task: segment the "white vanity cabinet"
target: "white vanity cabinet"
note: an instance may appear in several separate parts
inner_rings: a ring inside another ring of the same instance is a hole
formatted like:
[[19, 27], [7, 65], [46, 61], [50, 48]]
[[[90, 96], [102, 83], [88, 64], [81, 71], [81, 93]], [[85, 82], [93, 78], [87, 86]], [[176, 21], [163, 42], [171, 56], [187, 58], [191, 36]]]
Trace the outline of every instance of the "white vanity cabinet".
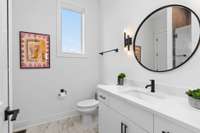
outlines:
[[172, 121], [171, 121], [159, 116], [155, 116], [154, 123], [154, 133], [198, 133], [196, 132], [191, 131], [183, 126], [177, 124]]
[[[99, 133], [149, 133], [141, 127], [135, 124], [138, 124], [131, 121], [125, 114], [130, 110], [128, 110], [124, 112], [118, 112], [121, 111], [119, 108], [123, 108], [125, 109], [127, 108], [123, 107], [125, 105], [119, 106], [116, 106], [116, 102], [118, 103], [118, 100], [116, 101], [109, 95], [103, 93], [99, 93], [98, 96], [99, 102], [100, 100], [99, 109]], [[118, 107], [118, 109], [116, 108]], [[138, 117], [140, 117], [139, 115]]]
[[122, 115], [114, 110], [108, 106], [101, 102], [100, 101], [99, 110], [99, 133], [147, 133], [147, 132], [138, 127], [128, 120]]
[[[171, 97], [169, 98], [173, 98], [171, 102], [170, 99], [164, 101], [164, 104], [161, 104], [160, 100], [157, 104], [155, 100], [156, 106], [147, 102], [143, 102], [133, 97], [128, 97], [128, 95], [121, 94], [123, 91], [111, 88], [105, 87], [103, 86], [98, 91], [98, 100], [100, 101], [99, 110], [99, 133], [200, 133], [200, 121], [199, 117], [199, 112], [195, 110], [190, 108], [189, 106], [185, 104], [186, 100], [181, 98]], [[173, 109], [165, 110], [165, 106], [169, 106], [176, 100], [178, 101], [172, 106], [178, 105], [178, 108]]]

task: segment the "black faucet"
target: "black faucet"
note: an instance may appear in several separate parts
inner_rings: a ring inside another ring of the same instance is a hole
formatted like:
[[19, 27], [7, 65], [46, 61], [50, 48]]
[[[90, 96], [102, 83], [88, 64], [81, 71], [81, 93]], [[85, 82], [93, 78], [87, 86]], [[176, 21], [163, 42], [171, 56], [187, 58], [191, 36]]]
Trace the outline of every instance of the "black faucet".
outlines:
[[148, 87], [151, 87], [151, 92], [154, 93], [155, 93], [155, 80], [150, 80], [151, 82], [151, 84], [145, 86], [146, 90]]

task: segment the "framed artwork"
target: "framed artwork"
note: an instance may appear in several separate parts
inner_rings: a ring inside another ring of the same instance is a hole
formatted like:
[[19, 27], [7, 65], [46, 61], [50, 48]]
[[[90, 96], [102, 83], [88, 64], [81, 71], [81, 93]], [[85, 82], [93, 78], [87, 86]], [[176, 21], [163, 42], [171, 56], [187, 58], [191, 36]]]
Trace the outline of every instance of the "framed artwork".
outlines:
[[141, 62], [141, 46], [135, 46], [135, 55], [138, 61]]
[[37, 33], [27, 32], [20, 31], [20, 68], [23, 69], [35, 69], [50, 68], [50, 35]]

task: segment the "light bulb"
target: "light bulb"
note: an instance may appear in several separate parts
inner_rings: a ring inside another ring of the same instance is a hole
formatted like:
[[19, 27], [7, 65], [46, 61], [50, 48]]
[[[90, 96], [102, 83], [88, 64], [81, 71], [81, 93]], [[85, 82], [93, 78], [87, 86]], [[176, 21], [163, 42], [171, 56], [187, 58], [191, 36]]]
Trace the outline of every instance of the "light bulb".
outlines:
[[132, 54], [133, 53], [129, 50], [127, 53], [130, 57]]
[[127, 52], [128, 50], [128, 48], [126, 47], [124, 47], [124, 51]]

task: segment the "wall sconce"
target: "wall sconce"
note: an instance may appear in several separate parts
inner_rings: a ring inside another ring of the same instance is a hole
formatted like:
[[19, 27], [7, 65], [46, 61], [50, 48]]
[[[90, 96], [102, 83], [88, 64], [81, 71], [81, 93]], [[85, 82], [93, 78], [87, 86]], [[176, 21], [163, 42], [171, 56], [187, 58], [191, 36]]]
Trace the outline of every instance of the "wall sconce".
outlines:
[[130, 47], [132, 44], [132, 37], [130, 37], [130, 36], [125, 33], [127, 32], [124, 32], [124, 46], [125, 48], [128, 47], [128, 51], [130, 51]]

